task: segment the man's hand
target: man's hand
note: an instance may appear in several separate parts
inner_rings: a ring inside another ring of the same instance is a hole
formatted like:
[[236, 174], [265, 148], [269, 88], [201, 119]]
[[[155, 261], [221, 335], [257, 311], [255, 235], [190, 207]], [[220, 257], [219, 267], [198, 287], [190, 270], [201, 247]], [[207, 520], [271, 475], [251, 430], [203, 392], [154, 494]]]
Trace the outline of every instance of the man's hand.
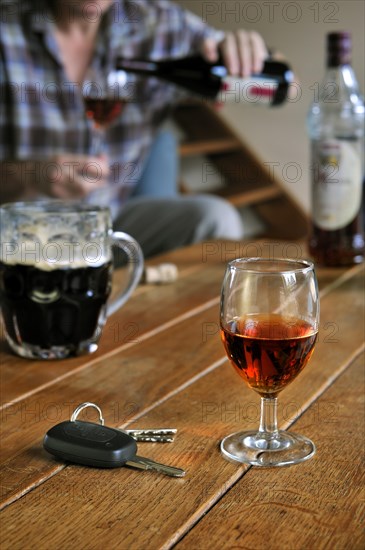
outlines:
[[90, 193], [107, 185], [107, 180], [110, 172], [106, 156], [98, 157], [70, 154], [61, 154], [45, 160], [4, 161], [0, 163], [0, 170], [2, 182], [0, 197], [1, 202], [17, 200], [31, 200], [40, 195], [45, 195], [53, 198], [64, 199], [82, 199]]
[[252, 74], [261, 72], [263, 67], [263, 63], [268, 56], [268, 52], [264, 41], [260, 34], [250, 31], [239, 30], [235, 32], [226, 33], [224, 40], [218, 44], [212, 39], [206, 39], [203, 45], [203, 55], [208, 61], [213, 62], [217, 61], [219, 52], [221, 52], [225, 65], [232, 76], [248, 77]]
[[67, 199], [79, 199], [83, 198], [93, 191], [106, 185], [109, 172], [109, 167], [106, 157], [93, 157], [81, 155], [65, 154], [61, 154], [48, 161], [43, 161], [43, 165], [41, 168], [41, 177], [39, 181], [39, 186], [37, 190], [45, 194], [54, 198]]

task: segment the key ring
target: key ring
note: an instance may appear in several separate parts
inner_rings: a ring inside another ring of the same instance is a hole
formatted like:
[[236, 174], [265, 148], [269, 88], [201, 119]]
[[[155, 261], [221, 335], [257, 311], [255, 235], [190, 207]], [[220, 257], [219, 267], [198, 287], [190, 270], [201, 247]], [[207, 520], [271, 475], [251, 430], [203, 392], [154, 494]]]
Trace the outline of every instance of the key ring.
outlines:
[[102, 415], [102, 412], [99, 406], [91, 402], [86, 402], [81, 404], [74, 410], [70, 419], [71, 422], [75, 422], [80, 412], [84, 409], [89, 407], [94, 408], [98, 411], [99, 415], [99, 421], [102, 426], [104, 426], [104, 419]]

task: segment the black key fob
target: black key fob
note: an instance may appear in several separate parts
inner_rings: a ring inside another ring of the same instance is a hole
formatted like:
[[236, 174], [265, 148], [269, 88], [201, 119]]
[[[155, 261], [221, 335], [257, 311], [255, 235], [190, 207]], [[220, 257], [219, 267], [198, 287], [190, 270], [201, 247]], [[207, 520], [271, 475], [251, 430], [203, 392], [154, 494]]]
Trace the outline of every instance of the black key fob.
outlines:
[[137, 450], [137, 445], [135, 440], [130, 435], [118, 430], [98, 424], [81, 421], [65, 421], [54, 426], [47, 432], [44, 438], [43, 445], [45, 450], [56, 457], [66, 461], [95, 467], [108, 468], [119, 467], [135, 457]]

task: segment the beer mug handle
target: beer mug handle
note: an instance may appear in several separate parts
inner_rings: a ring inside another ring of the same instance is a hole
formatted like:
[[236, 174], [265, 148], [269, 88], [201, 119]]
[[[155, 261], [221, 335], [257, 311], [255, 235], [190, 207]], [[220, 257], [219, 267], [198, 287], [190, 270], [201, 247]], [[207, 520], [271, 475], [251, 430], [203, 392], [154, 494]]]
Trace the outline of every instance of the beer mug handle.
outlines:
[[111, 244], [119, 247], [125, 252], [128, 258], [129, 277], [128, 282], [125, 288], [117, 294], [117, 295], [112, 301], [108, 303], [107, 310], [107, 318], [114, 313], [125, 304], [138, 284], [141, 278], [143, 272], [144, 262], [143, 254], [140, 245], [129, 235], [123, 232], [113, 232], [111, 235]]

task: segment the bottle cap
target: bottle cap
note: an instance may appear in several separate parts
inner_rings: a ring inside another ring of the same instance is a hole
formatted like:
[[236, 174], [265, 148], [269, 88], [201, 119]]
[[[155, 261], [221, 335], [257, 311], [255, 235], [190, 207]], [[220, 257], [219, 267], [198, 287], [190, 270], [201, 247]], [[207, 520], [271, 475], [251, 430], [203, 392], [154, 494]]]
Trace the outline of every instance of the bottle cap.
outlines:
[[335, 67], [347, 64], [351, 64], [352, 44], [352, 40], [351, 33], [346, 31], [339, 32], [332, 32], [327, 35], [327, 67]]

